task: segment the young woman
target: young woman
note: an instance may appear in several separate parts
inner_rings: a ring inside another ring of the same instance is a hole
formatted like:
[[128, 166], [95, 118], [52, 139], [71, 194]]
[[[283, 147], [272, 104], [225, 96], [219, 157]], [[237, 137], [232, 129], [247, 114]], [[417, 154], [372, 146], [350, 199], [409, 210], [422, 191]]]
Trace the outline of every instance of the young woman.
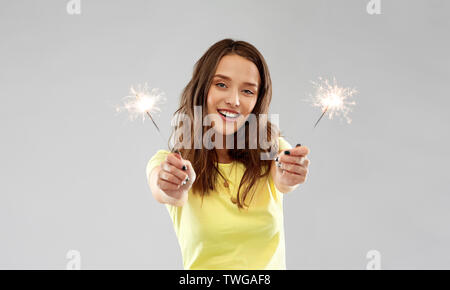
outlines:
[[[159, 150], [149, 161], [146, 170], [149, 186], [155, 199], [166, 206], [169, 212], [181, 250], [185, 269], [285, 269], [285, 248], [283, 214], [283, 194], [292, 191], [307, 179], [309, 161], [306, 157], [309, 152], [308, 148], [299, 144], [294, 148], [281, 136], [278, 129], [270, 122], [258, 123], [258, 130], [266, 131], [270, 150], [261, 146], [251, 149], [249, 142], [255, 140], [245, 133], [250, 127], [249, 116], [254, 115], [258, 121], [263, 114], [268, 114], [272, 91], [269, 70], [263, 57], [255, 47], [247, 42], [225, 39], [212, 45], [195, 65], [192, 79], [184, 89], [176, 115], [190, 118], [194, 124], [194, 108], [201, 108], [201, 118], [212, 115], [215, 121], [198, 129], [184, 126], [184, 133], [192, 134], [195, 138], [176, 137], [171, 151]], [[228, 145], [227, 140], [232, 140], [236, 146], [238, 138], [245, 140], [245, 148], [235, 146], [217, 146], [211, 149], [194, 145], [194, 140], [212, 128], [216, 137], [221, 135], [224, 145]], [[273, 158], [260, 158], [275, 148]], [[182, 127], [178, 121], [172, 136]]]

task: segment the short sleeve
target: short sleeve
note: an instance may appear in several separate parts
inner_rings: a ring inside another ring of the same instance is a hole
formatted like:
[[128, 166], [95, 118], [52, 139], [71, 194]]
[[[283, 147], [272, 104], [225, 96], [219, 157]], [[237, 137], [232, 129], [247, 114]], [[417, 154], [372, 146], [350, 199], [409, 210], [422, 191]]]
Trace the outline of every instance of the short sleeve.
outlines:
[[148, 180], [149, 175], [153, 169], [162, 163], [170, 152], [171, 151], [163, 150], [158, 150], [155, 155], [154, 154], [148, 162], [146, 168], [146, 176]]
[[292, 148], [291, 144], [282, 137], [279, 137], [279, 151], [282, 151], [287, 150]]

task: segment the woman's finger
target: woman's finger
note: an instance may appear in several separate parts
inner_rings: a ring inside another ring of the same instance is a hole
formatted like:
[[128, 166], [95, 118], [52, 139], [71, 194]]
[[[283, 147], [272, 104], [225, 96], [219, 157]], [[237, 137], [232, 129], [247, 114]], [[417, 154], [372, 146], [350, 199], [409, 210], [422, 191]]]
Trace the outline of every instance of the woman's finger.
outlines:
[[305, 146], [297, 146], [297, 147], [286, 150], [284, 152], [285, 155], [300, 156], [305, 156], [309, 154], [310, 152], [309, 148]]
[[163, 179], [159, 178], [157, 182], [157, 184], [161, 190], [178, 190], [180, 187], [180, 185], [177, 185]]
[[180, 186], [182, 182], [181, 180], [176, 177], [176, 176], [169, 172], [162, 170], [160, 170], [159, 174], [159, 178], [166, 181], [171, 183], [177, 186]]
[[187, 168], [185, 164], [184, 160], [180, 159], [179, 154], [178, 156], [174, 156], [178, 154], [176, 153], [171, 153], [167, 155], [166, 160], [167, 162], [173, 166], [182, 170], [185, 171], [187, 170]]
[[303, 166], [295, 164], [292, 164], [284, 163], [282, 161], [280, 169], [287, 170], [288, 172], [304, 176], [307, 174], [307, 169]]
[[196, 178], [196, 174], [190, 161], [188, 160], [184, 160], [184, 164], [186, 167], [186, 172], [188, 176], [188, 182], [189, 180], [193, 183], [194, 182]]
[[162, 170], [163, 170], [172, 174], [178, 178], [180, 182], [180, 183], [188, 179], [188, 174], [184, 171], [175, 167], [167, 162], [162, 162], [161, 166]]
[[280, 161], [284, 163], [288, 163], [302, 165], [302, 158], [304, 157], [296, 156], [285, 155], [284, 153], [280, 155], [279, 160]]
[[283, 170], [282, 176], [286, 178], [288, 178], [288, 185], [293, 186], [291, 185], [301, 184], [305, 182], [307, 177], [302, 175], [300, 175], [287, 171]]
[[306, 158], [305, 160], [304, 158], [303, 165], [303, 166], [307, 168], [310, 164], [310, 160]]

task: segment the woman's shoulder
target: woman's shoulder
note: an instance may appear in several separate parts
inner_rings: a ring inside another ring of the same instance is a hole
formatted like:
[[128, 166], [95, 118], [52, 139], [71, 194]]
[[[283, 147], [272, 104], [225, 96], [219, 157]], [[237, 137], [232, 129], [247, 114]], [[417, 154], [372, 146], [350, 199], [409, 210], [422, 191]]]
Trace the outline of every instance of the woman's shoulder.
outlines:
[[278, 139], [279, 145], [278, 143], [279, 147], [279, 151], [288, 150], [286, 149], [291, 149], [292, 147], [292, 145], [287, 141], [285, 137], [280, 136]]
[[147, 164], [146, 169], [146, 176], [148, 177], [153, 168], [159, 165], [164, 161], [168, 154], [170, 154], [170, 151], [162, 149], [160, 149], [151, 157]]
[[163, 157], [165, 158], [169, 153], [170, 155], [170, 151], [163, 149], [158, 150], [154, 155], [153, 155], [151, 159], [155, 159]]

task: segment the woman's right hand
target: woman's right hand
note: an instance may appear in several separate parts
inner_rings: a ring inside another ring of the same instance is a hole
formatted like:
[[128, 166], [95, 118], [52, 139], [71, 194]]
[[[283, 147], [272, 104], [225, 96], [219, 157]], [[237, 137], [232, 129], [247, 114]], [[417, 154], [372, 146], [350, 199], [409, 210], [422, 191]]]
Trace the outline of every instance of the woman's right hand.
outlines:
[[157, 178], [157, 185], [161, 191], [167, 195], [172, 201], [168, 201], [168, 203], [176, 205], [184, 205], [188, 197], [188, 192], [195, 180], [196, 176], [195, 172], [189, 160], [184, 160], [179, 153], [170, 153], [160, 165], [160, 169]]

